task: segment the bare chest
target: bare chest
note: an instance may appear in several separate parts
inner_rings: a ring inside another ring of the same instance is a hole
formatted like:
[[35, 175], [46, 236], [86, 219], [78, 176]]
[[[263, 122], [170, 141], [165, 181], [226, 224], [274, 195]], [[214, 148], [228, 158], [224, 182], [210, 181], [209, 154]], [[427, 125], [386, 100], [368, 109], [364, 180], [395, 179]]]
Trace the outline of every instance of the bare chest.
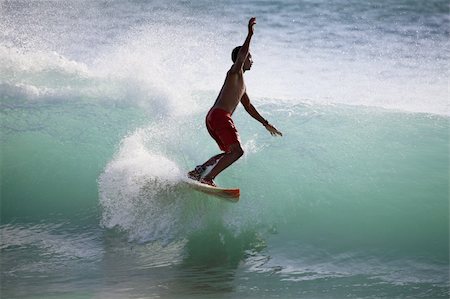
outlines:
[[227, 77], [221, 90], [214, 106], [224, 109], [232, 113], [235, 109], [238, 104], [239, 104], [240, 100], [245, 92], [246, 88], [243, 78], [243, 76], [227, 76]]

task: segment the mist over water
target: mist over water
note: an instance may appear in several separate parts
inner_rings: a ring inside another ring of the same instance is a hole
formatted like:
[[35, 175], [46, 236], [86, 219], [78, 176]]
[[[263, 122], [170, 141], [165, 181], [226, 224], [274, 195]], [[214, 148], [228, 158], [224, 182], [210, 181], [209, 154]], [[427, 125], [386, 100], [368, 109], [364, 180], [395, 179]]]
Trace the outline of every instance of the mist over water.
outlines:
[[[218, 298], [282, 297], [287, 298], [394, 298], [446, 298], [449, 294], [449, 200], [449, 127], [448, 92], [449, 4], [445, 1], [386, 1], [376, 2], [280, 1], [102, 1], [4, 1], [0, 3], [1, 211], [1, 293], [9, 298], [52, 297], [120, 298], [151, 297], [186, 298], [202, 296]], [[284, 133], [283, 138], [273, 138], [240, 107], [233, 115], [246, 155], [216, 179], [221, 186], [241, 188], [240, 203], [231, 204], [194, 191], [179, 183], [185, 172], [219, 151], [204, 127], [204, 116], [217, 96], [231, 62], [231, 50], [244, 41], [249, 16], [258, 17], [252, 44], [253, 67], [245, 76], [249, 96], [259, 112]]]
[[[55, 80], [42, 81], [42, 71], [50, 75], [54, 72], [77, 73], [76, 81], [88, 77], [107, 81], [100, 85], [92, 80], [85, 82], [63, 81], [58, 77], [59, 89], [56, 93], [76, 89], [83, 95], [126, 99], [139, 98], [141, 102], [148, 102], [148, 89], [155, 88], [159, 94], [168, 92], [171, 96], [158, 104], [172, 100], [175, 85], [179, 100], [189, 101], [193, 91], [204, 90], [215, 92], [229, 66], [231, 49], [245, 39], [246, 21], [248, 15], [258, 16], [257, 33], [252, 44], [255, 67], [248, 75], [249, 92], [256, 97], [290, 99], [295, 102], [307, 100], [323, 103], [340, 103], [383, 107], [420, 112], [428, 112], [448, 115], [447, 95], [448, 61], [448, 4], [443, 1], [399, 1], [380, 3], [345, 2], [341, 3], [284, 1], [267, 2], [263, 5], [221, 2], [212, 5], [206, 1], [187, 2], [160, 2], [127, 4], [118, 2], [93, 3], [82, 1], [73, 2], [57, 1], [34, 3], [15, 1], [2, 3], [4, 14], [2, 22], [2, 83], [9, 89], [14, 88], [26, 93], [32, 90], [39, 94], [49, 93]], [[121, 81], [111, 86], [109, 79]], [[18, 72], [24, 76], [9, 77]]]

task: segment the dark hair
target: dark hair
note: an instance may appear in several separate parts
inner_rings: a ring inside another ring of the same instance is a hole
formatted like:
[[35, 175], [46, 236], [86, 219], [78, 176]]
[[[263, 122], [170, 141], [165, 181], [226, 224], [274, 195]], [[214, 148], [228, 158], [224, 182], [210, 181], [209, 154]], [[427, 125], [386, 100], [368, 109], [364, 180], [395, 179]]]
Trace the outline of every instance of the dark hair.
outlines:
[[238, 46], [234, 48], [232, 52], [231, 58], [232, 58], [233, 63], [236, 62], [239, 51], [240, 50], [242, 46]]

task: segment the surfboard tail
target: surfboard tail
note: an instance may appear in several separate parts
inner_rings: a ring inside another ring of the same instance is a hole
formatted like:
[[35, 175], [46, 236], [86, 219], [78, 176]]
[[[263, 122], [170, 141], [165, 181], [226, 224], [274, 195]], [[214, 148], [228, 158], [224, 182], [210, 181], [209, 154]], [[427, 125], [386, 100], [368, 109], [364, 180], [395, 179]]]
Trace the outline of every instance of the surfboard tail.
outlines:
[[227, 189], [229, 190], [224, 190], [222, 191], [224, 195], [234, 198], [239, 198], [240, 196], [240, 189]]

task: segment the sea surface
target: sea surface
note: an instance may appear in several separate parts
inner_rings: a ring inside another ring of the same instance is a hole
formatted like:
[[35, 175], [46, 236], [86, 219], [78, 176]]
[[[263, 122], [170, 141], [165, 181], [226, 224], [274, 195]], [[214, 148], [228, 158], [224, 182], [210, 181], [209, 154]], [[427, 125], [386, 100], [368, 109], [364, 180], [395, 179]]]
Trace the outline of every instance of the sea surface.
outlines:
[[[131, 1], [52, 1], [0, 0], [0, 139], [1, 201], [0, 246], [0, 298], [335, 298], [449, 298], [449, 134], [450, 6], [448, 1], [391, 0], [369, 1], [350, 0], [206, 1]], [[274, 138], [240, 106], [233, 116], [241, 137], [245, 155], [216, 179], [220, 186], [241, 188], [240, 202], [235, 204], [191, 190], [180, 182], [184, 173], [220, 151], [204, 127], [204, 117], [215, 100], [231, 63], [231, 50], [245, 40], [248, 18], [258, 18], [251, 46], [254, 65], [245, 75], [248, 95], [258, 111], [283, 133], [283, 137]]]

